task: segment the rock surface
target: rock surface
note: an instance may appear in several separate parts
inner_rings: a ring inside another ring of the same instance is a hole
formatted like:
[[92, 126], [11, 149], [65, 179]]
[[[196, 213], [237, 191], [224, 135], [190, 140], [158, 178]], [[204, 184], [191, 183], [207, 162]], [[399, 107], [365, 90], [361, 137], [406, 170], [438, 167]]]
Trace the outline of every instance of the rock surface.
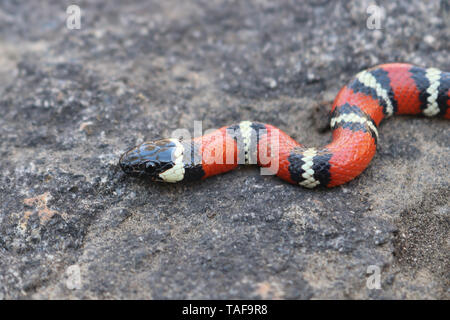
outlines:
[[[201, 121], [204, 130], [248, 119], [274, 124], [306, 145], [323, 145], [331, 139], [329, 131], [323, 132], [324, 109], [315, 105], [331, 100], [352, 75], [363, 69], [380, 63], [400, 61], [450, 70], [449, 12], [444, 1], [380, 1], [380, 30], [367, 27], [369, 1], [232, 1], [212, 0], [190, 1], [81, 1], [81, 30], [71, 30], [66, 27], [66, 4], [53, 1], [25, 2], [3, 1], [0, 5], [0, 268], [0, 298], [89, 299], [258, 298], [281, 299], [340, 298], [449, 299], [449, 179], [450, 133], [448, 121], [400, 116], [381, 125], [379, 150], [368, 169], [351, 183], [329, 190], [307, 190], [284, 183], [276, 177], [261, 176], [256, 168], [244, 168], [197, 183], [177, 185], [155, 184], [126, 177], [116, 165], [123, 150], [146, 139], [166, 137], [176, 128], [194, 129], [194, 121]], [[380, 267], [381, 290], [367, 287], [370, 266]]]

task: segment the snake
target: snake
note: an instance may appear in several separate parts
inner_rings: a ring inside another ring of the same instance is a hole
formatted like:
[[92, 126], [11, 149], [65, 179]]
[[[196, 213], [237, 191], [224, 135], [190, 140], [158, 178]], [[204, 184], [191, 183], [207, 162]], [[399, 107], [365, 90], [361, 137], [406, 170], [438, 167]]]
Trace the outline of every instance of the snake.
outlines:
[[218, 129], [199, 137], [184, 139], [183, 137], [146, 141], [126, 151], [119, 159], [119, 165], [126, 174], [142, 177], [150, 180], [170, 183], [200, 180], [235, 169], [238, 165], [259, 165], [263, 174], [273, 174], [290, 183], [308, 188], [313, 188], [319, 186], [332, 187], [347, 183], [362, 173], [368, 166], [375, 154], [379, 139], [378, 128], [383, 120], [394, 115], [421, 115], [429, 117], [435, 116], [450, 120], [450, 73], [434, 68], [424, 68], [406, 63], [389, 63], [376, 66], [357, 73], [338, 93], [332, 105], [330, 115], [330, 125], [333, 140], [322, 148], [306, 147], [275, 126], [259, 122], [245, 121]]

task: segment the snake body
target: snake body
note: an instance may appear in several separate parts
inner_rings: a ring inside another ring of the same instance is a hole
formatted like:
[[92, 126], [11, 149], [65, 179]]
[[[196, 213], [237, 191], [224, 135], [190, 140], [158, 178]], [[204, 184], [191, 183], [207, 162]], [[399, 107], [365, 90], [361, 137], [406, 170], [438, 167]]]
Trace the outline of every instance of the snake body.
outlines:
[[133, 175], [144, 176], [156, 181], [173, 182], [203, 179], [232, 170], [240, 164], [256, 164], [267, 169], [266, 173], [275, 174], [289, 183], [296, 184], [309, 188], [320, 186], [333, 187], [347, 182], [358, 176], [369, 164], [375, 154], [378, 141], [378, 128], [382, 120], [395, 114], [437, 116], [450, 120], [450, 73], [441, 71], [435, 68], [423, 68], [403, 63], [391, 63], [377, 66], [360, 72], [345, 86], [339, 92], [332, 105], [330, 126], [332, 130], [332, 142], [321, 148], [306, 147], [298, 143], [281, 130], [271, 125], [257, 122], [243, 121], [238, 124], [223, 127], [211, 133], [190, 140], [168, 139], [145, 142], [125, 152], [121, 157], [119, 163], [124, 172]]

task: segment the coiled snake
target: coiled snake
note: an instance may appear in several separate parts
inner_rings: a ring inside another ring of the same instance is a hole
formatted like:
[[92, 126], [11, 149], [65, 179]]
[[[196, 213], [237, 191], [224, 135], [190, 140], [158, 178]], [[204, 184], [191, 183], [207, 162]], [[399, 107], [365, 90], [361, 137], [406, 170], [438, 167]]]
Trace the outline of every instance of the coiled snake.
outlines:
[[257, 164], [290, 183], [310, 188], [318, 186], [332, 187], [348, 182], [360, 174], [369, 164], [375, 153], [378, 140], [378, 127], [382, 120], [395, 114], [437, 116], [450, 120], [450, 73], [433, 68], [423, 68], [401, 63], [383, 64], [360, 72], [345, 86], [341, 89], [334, 101], [331, 112], [332, 142], [321, 148], [308, 148], [298, 143], [281, 130], [271, 125], [257, 122], [243, 121], [235, 125], [223, 127], [209, 134], [189, 140], [169, 139], [145, 142], [125, 152], [121, 157], [119, 163], [124, 172], [128, 174], [148, 177], [154, 181], [175, 182], [201, 179], [232, 170], [240, 164]]

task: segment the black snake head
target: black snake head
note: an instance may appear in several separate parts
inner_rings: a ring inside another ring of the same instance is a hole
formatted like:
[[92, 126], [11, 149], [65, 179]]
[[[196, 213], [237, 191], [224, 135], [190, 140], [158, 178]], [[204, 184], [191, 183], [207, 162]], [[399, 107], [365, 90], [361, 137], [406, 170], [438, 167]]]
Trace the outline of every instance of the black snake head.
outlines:
[[174, 155], [178, 144], [172, 139], [162, 139], [164, 140], [148, 141], [130, 149], [122, 155], [119, 161], [119, 165], [125, 173], [134, 176], [144, 176], [148, 177], [154, 181], [165, 181], [163, 176], [159, 175], [174, 167]]

